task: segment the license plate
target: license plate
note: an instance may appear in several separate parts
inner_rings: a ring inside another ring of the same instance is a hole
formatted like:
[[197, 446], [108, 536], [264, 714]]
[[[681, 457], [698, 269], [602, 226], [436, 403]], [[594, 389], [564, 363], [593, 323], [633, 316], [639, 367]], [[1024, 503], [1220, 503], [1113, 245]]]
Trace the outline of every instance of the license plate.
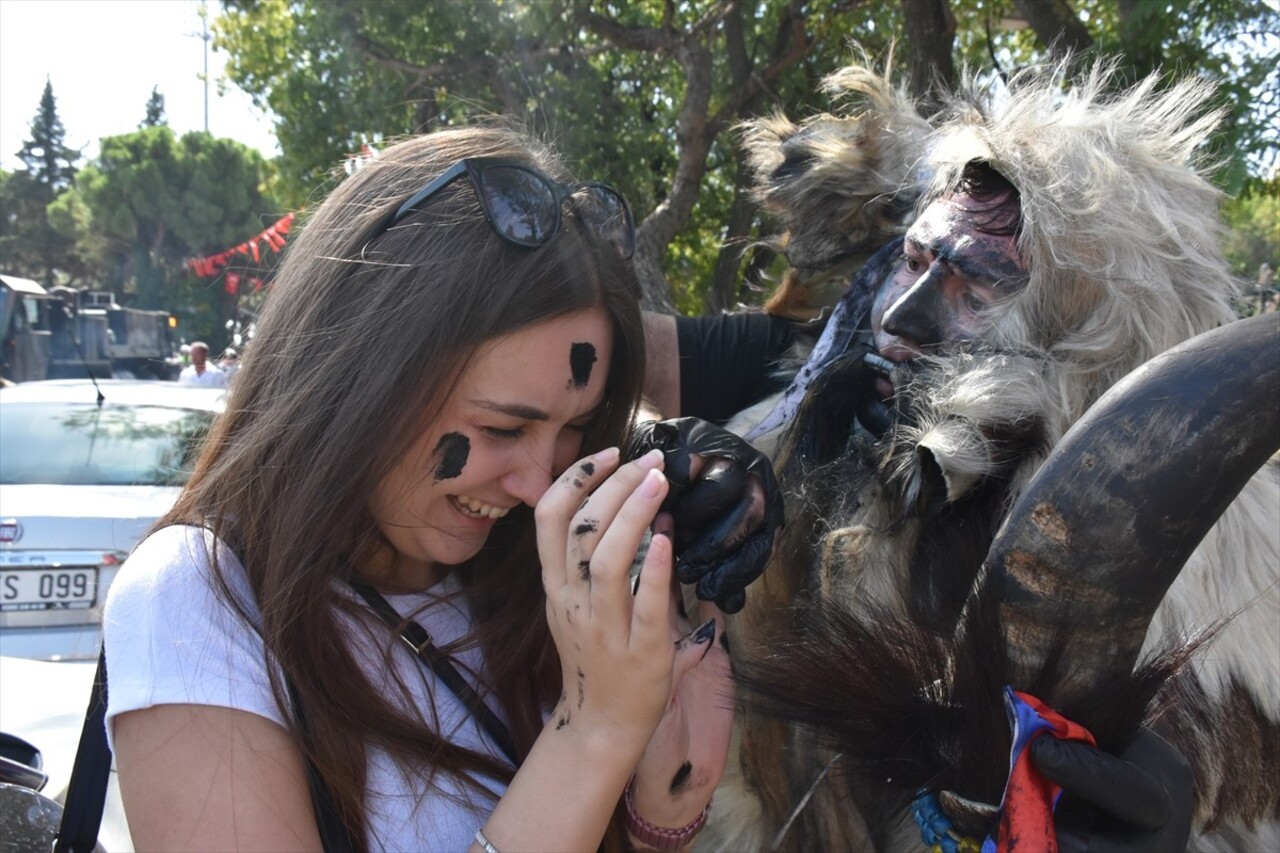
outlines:
[[96, 568], [50, 568], [0, 569], [0, 611], [18, 611], [60, 609], [88, 609], [95, 603], [98, 577]]

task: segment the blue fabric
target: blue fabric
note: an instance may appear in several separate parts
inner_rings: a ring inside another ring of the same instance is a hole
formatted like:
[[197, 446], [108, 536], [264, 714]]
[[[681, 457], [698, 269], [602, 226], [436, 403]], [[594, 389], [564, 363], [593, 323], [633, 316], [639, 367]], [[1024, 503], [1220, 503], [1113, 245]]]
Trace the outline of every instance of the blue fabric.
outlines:
[[825, 367], [845, 352], [861, 324], [870, 311], [876, 295], [892, 269], [893, 263], [901, 252], [903, 240], [900, 236], [883, 246], [861, 267], [832, 313], [820, 338], [806, 363], [796, 375], [778, 403], [762, 421], [744, 436], [748, 442], [793, 419], [811, 384], [821, 374]]

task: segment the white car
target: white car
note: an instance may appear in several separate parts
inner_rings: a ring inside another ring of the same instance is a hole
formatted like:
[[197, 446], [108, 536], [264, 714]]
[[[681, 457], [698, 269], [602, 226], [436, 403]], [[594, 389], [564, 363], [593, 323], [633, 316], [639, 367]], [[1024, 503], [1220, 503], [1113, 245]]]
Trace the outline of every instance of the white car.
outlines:
[[0, 655], [45, 660], [91, 660], [99, 656], [101, 608], [110, 584], [127, 554], [174, 502], [211, 424], [223, 407], [224, 389], [185, 387], [170, 382], [84, 379], [21, 383], [0, 390]]
[[[39, 793], [60, 804], [65, 800], [97, 665], [93, 661], [52, 663], [0, 656], [0, 733], [20, 738], [39, 752], [39, 771], [47, 778]], [[128, 853], [133, 847], [120, 796], [117, 775], [113, 766], [109, 778], [103, 816], [98, 835], [100, 848], [111, 853]], [[52, 810], [28, 794], [22, 797], [0, 783], [0, 823], [12, 829], [25, 823], [39, 823], [41, 818], [60, 819], [60, 809]], [[23, 849], [26, 845], [8, 846], [0, 839], [0, 850]], [[24, 755], [19, 760], [25, 763], [30, 759]]]

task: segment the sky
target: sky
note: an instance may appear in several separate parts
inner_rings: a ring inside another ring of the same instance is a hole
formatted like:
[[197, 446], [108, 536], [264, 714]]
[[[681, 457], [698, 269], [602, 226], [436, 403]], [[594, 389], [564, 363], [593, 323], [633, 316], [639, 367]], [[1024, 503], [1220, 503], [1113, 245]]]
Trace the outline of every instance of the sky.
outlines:
[[[0, 0], [0, 167], [12, 171], [22, 165], [15, 155], [29, 136], [29, 125], [37, 112], [46, 79], [50, 80], [69, 147], [82, 148], [86, 158], [96, 155], [99, 138], [130, 132], [141, 124], [153, 86], [164, 96], [168, 124], [178, 134], [205, 128], [204, 46], [198, 0]], [[234, 139], [273, 157], [280, 154], [269, 115], [254, 107], [249, 96], [225, 80], [225, 95], [217, 94], [226, 54], [214, 50], [210, 42], [208, 54], [208, 129], [216, 136]], [[220, 9], [216, 0], [208, 2], [211, 19]]]

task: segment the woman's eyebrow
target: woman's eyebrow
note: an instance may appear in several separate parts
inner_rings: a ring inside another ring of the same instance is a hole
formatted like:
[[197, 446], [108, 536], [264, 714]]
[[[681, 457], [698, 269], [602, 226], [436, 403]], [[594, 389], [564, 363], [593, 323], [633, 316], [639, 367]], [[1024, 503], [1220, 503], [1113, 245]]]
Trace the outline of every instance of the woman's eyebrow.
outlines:
[[545, 421], [550, 419], [548, 413], [536, 407], [524, 404], [512, 403], [504, 403], [481, 398], [471, 400], [472, 404], [480, 408], [497, 413], [520, 419], [538, 421]]

